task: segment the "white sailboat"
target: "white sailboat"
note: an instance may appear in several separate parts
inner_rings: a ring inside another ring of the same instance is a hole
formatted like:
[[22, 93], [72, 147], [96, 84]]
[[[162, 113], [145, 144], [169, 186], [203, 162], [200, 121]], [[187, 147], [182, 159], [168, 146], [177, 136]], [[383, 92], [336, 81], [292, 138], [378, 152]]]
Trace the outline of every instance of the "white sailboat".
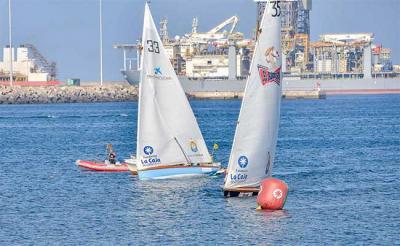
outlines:
[[281, 45], [280, 41], [281, 31], [280, 17], [281, 13], [280, 5], [280, 1], [268, 1], [265, 8], [258, 32], [258, 36], [250, 70], [250, 75], [247, 81], [234, 139], [229, 161], [224, 187], [224, 195], [229, 197], [233, 196], [256, 195], [259, 190], [260, 182], [265, 178], [271, 175], [274, 160], [277, 140], [280, 110], [281, 94]]
[[194, 115], [183, 89], [167, 56], [153, 20], [148, 4], [147, 2], [145, 8], [142, 41], [141, 79], [139, 86], [139, 95], [136, 163], [139, 179], [157, 179], [186, 176], [209, 175], [217, 172], [220, 168], [220, 163], [213, 163]]

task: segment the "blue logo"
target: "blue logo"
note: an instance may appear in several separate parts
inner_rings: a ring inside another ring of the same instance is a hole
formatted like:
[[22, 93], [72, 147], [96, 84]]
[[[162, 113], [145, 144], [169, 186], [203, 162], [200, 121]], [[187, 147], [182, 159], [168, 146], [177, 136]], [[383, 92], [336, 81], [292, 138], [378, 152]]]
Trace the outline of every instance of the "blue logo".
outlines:
[[154, 70], [155, 75], [162, 75], [161, 68], [159, 67], [155, 67]]
[[238, 159], [238, 163], [241, 168], [246, 168], [248, 164], [248, 158], [245, 156], [240, 156]]
[[144, 148], [144, 152], [146, 155], [150, 155], [153, 154], [154, 150], [153, 147], [149, 146], [145, 146]]

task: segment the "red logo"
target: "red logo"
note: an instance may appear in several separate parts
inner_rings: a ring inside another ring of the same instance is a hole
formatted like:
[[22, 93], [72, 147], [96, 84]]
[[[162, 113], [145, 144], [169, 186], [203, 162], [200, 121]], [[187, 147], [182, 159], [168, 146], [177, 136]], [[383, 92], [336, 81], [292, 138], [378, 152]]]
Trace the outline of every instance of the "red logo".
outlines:
[[258, 69], [262, 85], [265, 85], [271, 83], [275, 83], [278, 85], [280, 85], [281, 76], [280, 71], [281, 73], [281, 67], [277, 68], [274, 72], [270, 72], [267, 67], [260, 65], [258, 65]]
[[280, 189], [276, 189], [273, 191], [273, 195], [277, 200], [278, 198], [278, 200], [282, 198], [283, 194], [282, 190]]

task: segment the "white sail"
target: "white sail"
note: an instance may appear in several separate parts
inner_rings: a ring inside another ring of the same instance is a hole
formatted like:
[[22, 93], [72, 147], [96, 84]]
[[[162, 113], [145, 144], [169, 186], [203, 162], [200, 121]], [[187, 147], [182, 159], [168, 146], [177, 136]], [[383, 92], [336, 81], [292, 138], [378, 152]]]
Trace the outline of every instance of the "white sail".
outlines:
[[147, 3], [146, 2], [144, 17], [144, 23], [142, 39], [142, 60], [141, 81], [139, 85], [139, 101], [138, 122], [137, 145], [137, 167], [139, 171], [150, 167], [191, 163], [211, 163], [211, 158], [190, 105], [166, 53], [157, 31]]
[[280, 38], [281, 34], [280, 17], [281, 11], [279, 1], [269, 1], [266, 6], [261, 22], [258, 36], [250, 70], [250, 75], [247, 81], [244, 97], [242, 103], [232, 148], [228, 166], [228, 171], [224, 187], [226, 189], [231, 189], [243, 187], [258, 187], [263, 179], [271, 175], [274, 159], [277, 140], [280, 110], [281, 92], [281, 49]]

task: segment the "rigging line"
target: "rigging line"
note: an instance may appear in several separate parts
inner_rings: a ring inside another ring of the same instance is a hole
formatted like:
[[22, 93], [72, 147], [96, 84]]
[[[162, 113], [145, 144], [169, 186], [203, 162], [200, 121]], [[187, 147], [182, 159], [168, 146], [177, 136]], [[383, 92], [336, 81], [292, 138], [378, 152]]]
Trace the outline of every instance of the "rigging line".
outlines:
[[192, 163], [190, 159], [189, 158], [180, 144], [176, 137], [174, 137], [174, 139], [178, 145], [184, 156], [186, 160], [188, 165], [190, 165]]

